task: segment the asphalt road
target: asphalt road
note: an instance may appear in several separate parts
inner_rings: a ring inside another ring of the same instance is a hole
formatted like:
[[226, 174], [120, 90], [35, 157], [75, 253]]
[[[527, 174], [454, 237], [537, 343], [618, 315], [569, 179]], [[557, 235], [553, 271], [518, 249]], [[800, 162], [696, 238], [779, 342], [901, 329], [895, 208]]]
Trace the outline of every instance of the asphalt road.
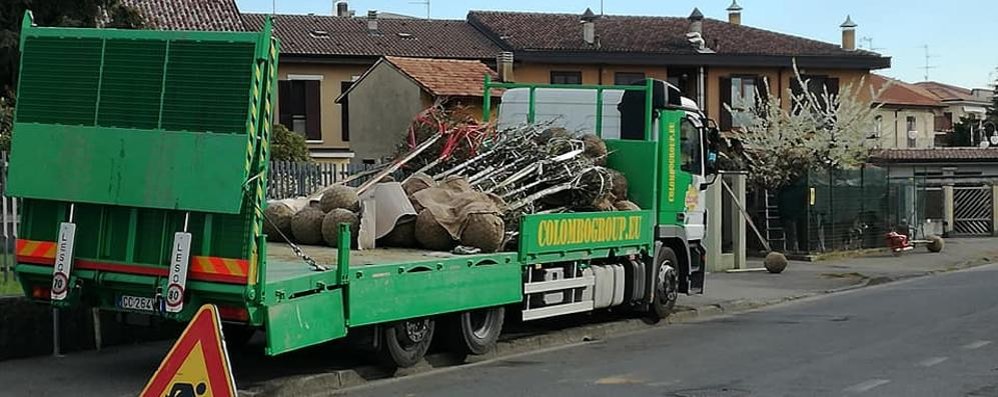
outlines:
[[998, 396], [998, 264], [974, 269], [879, 286], [781, 305], [753, 312], [656, 329], [587, 344], [403, 378], [382, 381], [339, 393], [351, 396], [717, 396], [822, 396], [826, 395], [903, 396]]

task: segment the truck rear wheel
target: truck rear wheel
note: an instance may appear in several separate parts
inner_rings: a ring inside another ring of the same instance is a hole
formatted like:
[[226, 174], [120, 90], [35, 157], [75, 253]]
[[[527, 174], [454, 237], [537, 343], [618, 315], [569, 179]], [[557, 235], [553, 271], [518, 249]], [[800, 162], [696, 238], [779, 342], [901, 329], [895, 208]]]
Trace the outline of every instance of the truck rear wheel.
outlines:
[[679, 261], [675, 253], [671, 248], [666, 247], [662, 247], [654, 265], [655, 267], [655, 276], [651, 283], [654, 290], [654, 295], [649, 310], [649, 315], [656, 321], [667, 317], [672, 311], [678, 298], [679, 279], [678, 272]]
[[457, 315], [450, 326], [450, 330], [453, 334], [448, 338], [453, 350], [457, 353], [461, 354], [482, 355], [494, 349], [502, 329], [505, 311], [503, 307], [496, 307], [463, 312]]
[[382, 357], [386, 364], [400, 368], [414, 367], [425, 355], [432, 340], [435, 328], [435, 321], [431, 318], [424, 318], [396, 322], [385, 326], [381, 334], [381, 350]]

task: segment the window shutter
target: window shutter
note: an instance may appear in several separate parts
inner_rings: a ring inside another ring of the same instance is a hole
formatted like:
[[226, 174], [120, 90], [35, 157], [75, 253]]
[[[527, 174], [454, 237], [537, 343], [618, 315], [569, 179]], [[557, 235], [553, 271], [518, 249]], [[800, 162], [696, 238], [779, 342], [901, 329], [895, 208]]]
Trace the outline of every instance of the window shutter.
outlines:
[[732, 118], [730, 113], [725, 104], [731, 107], [732, 97], [732, 92], [731, 79], [728, 77], [722, 77], [719, 79], [720, 105], [719, 113], [720, 131], [730, 131], [732, 127]]
[[292, 118], [291, 114], [292, 104], [291, 96], [292, 90], [292, 86], [291, 81], [285, 80], [280, 80], [278, 90], [278, 104], [277, 104], [279, 112], [278, 119], [278, 123], [286, 127], [290, 130], [292, 127]]
[[305, 82], [305, 104], [306, 126], [306, 135], [308, 140], [322, 140], [321, 127], [321, 108], [320, 81], [311, 80]]
[[764, 76], [755, 76], [755, 86], [757, 90], [758, 97], [756, 99], [757, 101], [755, 106], [759, 109], [764, 110], [768, 102], [768, 98], [769, 94]]

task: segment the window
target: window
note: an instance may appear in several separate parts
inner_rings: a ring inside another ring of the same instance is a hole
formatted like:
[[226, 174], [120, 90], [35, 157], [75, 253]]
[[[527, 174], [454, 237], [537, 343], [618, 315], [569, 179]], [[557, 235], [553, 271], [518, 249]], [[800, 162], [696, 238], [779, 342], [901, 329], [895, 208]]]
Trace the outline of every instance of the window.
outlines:
[[321, 126], [321, 116], [320, 87], [321, 81], [316, 79], [286, 80], [279, 81], [278, 94], [279, 122], [290, 130], [305, 136], [307, 140], [316, 141], [322, 141]]
[[[722, 77], [720, 81], [722, 106], [720, 110], [721, 114], [720, 126], [722, 130], [728, 131], [738, 127], [747, 127], [751, 122], [758, 103], [757, 99], [767, 97], [763, 80], [760, 76], [732, 76], [730, 77]], [[730, 113], [724, 105], [728, 105], [731, 109]]]
[[905, 132], [907, 137], [907, 148], [915, 148], [917, 145], [917, 131], [916, 118], [913, 116], [906, 116], [906, 128]]
[[874, 127], [873, 136], [870, 138], [879, 138], [882, 136], [883, 118], [882, 116], [878, 115], [874, 117]]
[[550, 74], [551, 84], [567, 84], [582, 85], [582, 76], [580, 71], [552, 71]]
[[702, 162], [701, 151], [701, 143], [700, 130], [688, 118], [684, 118], [681, 123], [680, 128], [681, 164], [681, 170], [689, 172], [695, 175], [700, 175]]
[[[830, 97], [837, 96], [839, 92], [839, 79], [821, 75], [802, 75], [801, 78], [807, 85], [807, 91], [819, 102], [818, 106], [825, 108], [829, 105], [826, 101], [825, 94], [827, 93]], [[803, 90], [798, 81], [792, 78], [792, 92], [795, 97], [799, 96], [803, 94]], [[800, 104], [794, 103], [794, 111], [801, 111]]]
[[[349, 142], [350, 138], [349, 129], [349, 108], [348, 97], [343, 97], [340, 102], [341, 110], [341, 138], [343, 142]], [[341, 95], [349, 89], [354, 83], [354, 81], [341, 81], [340, 85], [341, 91], [340, 90]]]
[[634, 85], [641, 84], [645, 78], [645, 74], [641, 72], [616, 72], [614, 75], [614, 85]]

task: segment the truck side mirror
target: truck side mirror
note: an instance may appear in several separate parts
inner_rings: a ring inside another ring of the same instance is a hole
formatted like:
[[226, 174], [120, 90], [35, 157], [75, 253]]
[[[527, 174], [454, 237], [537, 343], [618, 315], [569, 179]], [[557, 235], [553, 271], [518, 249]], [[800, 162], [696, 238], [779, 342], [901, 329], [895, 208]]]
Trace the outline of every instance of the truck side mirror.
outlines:
[[699, 186], [699, 190], [704, 191], [708, 189], [709, 187], [715, 183], [719, 175], [715, 172], [710, 173], [707, 178], [708, 178], [705, 183], [703, 183]]

